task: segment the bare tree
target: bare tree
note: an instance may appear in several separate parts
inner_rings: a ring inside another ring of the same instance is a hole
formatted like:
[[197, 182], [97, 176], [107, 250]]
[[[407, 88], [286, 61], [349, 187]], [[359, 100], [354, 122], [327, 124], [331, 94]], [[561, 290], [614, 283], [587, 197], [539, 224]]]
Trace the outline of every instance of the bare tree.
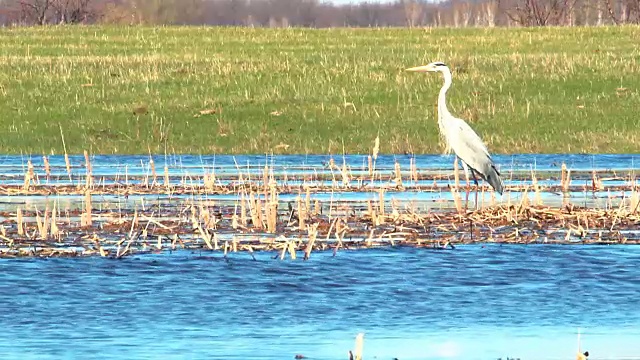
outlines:
[[604, 5], [602, 1], [598, 1], [596, 2], [597, 6], [597, 16], [596, 25], [601, 26], [603, 23], [603, 11]]
[[20, 12], [11, 7], [9, 1], [5, 0], [6, 1], [0, 0], [0, 25], [14, 24], [19, 22]]
[[634, 23], [640, 23], [640, 0], [627, 0], [627, 21]]
[[562, 26], [640, 23], [640, 0], [442, 0], [435, 2], [428, 0], [368, 0], [342, 5], [323, 0], [0, 0], [0, 24], [22, 24], [29, 25], [90, 23], [151, 24], [199, 24], [268, 27], [285, 27], [289, 26], [322, 27], [349, 26], [365, 27], [370, 26], [403, 26], [414, 27], [426, 25], [437, 26], [540, 26], [557, 25]]
[[45, 25], [47, 22], [47, 16], [49, 13], [51, 8], [52, 2], [51, 0], [22, 0], [18, 2], [21, 5], [23, 17], [27, 22], [34, 23], [40, 25]]
[[406, 21], [408, 27], [412, 28], [416, 25], [423, 13], [423, 8], [421, 4], [415, 0], [402, 0]]
[[522, 26], [536, 26], [559, 25], [565, 24], [567, 18], [575, 4], [576, 0], [515, 0], [511, 1], [507, 0], [499, 0], [502, 9], [508, 17], [516, 23]]
[[616, 0], [604, 0], [606, 5], [607, 11], [611, 19], [615, 24], [634, 23], [640, 23], [640, 0], [621, 0], [614, 2]]
[[496, 23], [497, 2], [494, 0], [490, 0], [480, 4], [481, 8], [480, 10], [482, 21], [482, 25], [490, 27], [494, 27]]
[[453, 19], [453, 23], [454, 27], [468, 27], [472, 16], [472, 6], [468, 1], [464, 1], [452, 0], [451, 5]]
[[437, 8], [433, 15], [433, 24], [437, 27], [443, 26], [442, 15], [440, 8]]
[[92, 11], [91, 6], [91, 0], [53, 0], [51, 3], [51, 7], [53, 11], [54, 17], [57, 21], [56, 22], [63, 24], [65, 23], [70, 24], [75, 24], [85, 22], [90, 18], [96, 16], [95, 12]]
[[364, 3], [353, 7], [353, 11], [351, 15], [349, 23], [346, 25], [355, 26], [379, 26], [381, 19], [384, 15], [380, 10], [380, 6], [377, 4], [369, 3]]

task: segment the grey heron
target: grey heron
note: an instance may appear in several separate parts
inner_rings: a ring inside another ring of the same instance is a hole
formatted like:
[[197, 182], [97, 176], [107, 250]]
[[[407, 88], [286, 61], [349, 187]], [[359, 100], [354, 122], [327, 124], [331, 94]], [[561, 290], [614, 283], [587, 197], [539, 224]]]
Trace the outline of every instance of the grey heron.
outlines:
[[[433, 62], [427, 65], [409, 68], [405, 71], [418, 72], [442, 72], [444, 79], [444, 84], [440, 90], [438, 100], [438, 123], [440, 134], [445, 142], [446, 148], [445, 152], [449, 153], [453, 150], [456, 156], [456, 161], [461, 160], [467, 179], [468, 185], [468, 174], [470, 169], [476, 187], [478, 184], [476, 173], [484, 180], [489, 183], [494, 190], [502, 195], [504, 185], [499, 172], [492, 159], [485, 144], [474, 130], [463, 120], [453, 116], [449, 111], [446, 104], [446, 94], [452, 83], [452, 77], [450, 69], [443, 62]], [[467, 200], [469, 190], [467, 188]]]

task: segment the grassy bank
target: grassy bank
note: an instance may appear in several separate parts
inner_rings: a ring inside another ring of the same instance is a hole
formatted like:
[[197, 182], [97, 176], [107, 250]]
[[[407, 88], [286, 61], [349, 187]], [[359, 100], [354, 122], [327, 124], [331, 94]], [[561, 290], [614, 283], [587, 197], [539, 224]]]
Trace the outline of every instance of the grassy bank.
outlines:
[[454, 69], [454, 84], [448, 95], [451, 112], [469, 121], [495, 153], [536, 152], [637, 152], [640, 147], [640, 52], [636, 45], [640, 35], [640, 27], [505, 29], [383, 29], [350, 29], [320, 30], [298, 29], [88, 27], [2, 28], [0, 35], [0, 153], [62, 153], [61, 128], [68, 152], [121, 153], [169, 152], [174, 153], [312, 153], [369, 152], [379, 132], [382, 152], [438, 153], [442, 150], [437, 133], [435, 103], [442, 80], [439, 75], [407, 73], [403, 69], [437, 60], [446, 62]]

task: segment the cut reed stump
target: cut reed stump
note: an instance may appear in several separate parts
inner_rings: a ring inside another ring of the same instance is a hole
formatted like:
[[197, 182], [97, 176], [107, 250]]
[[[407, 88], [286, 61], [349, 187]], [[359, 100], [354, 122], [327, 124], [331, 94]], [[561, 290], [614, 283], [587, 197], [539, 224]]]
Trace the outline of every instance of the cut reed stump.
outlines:
[[349, 353], [349, 360], [362, 360], [363, 346], [364, 337], [364, 333], [360, 333], [356, 336], [354, 350], [350, 350]]
[[83, 213], [81, 216], [81, 227], [83, 228], [92, 227], [93, 222], [92, 217], [92, 204], [91, 191], [88, 187], [85, 191], [84, 201], [85, 205], [85, 208]]

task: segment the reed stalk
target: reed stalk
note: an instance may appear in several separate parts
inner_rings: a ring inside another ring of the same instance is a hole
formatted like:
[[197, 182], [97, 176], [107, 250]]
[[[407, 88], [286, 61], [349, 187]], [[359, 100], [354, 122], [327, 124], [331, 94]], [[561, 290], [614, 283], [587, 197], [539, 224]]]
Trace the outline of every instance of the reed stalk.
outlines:
[[374, 216], [375, 217], [372, 201], [370, 200], [368, 200], [367, 203], [367, 215], [368, 213], [371, 219], [372, 223], [376, 223], [375, 222]]
[[129, 233], [129, 238], [133, 238], [134, 230], [138, 225], [138, 214], [137, 207], [135, 207], [134, 210], [134, 214]]
[[341, 173], [342, 183], [343, 187], [348, 188], [350, 184], [351, 180], [351, 178], [347, 169], [346, 161], [343, 157], [343, 164], [341, 169]]
[[46, 236], [44, 234], [44, 228], [43, 223], [38, 210], [37, 211], [37, 207], [35, 207], [35, 211], [36, 219], [37, 230], [40, 236], [40, 239], [46, 240]]
[[246, 208], [245, 201], [245, 197], [246, 191], [244, 188], [241, 190], [240, 207], [240, 222], [245, 228], [247, 225]]
[[152, 188], [156, 186], [157, 184], [157, 176], [155, 167], [155, 163], [153, 159], [153, 158], [150, 157], [149, 161], [149, 165], [152, 175], [152, 181], [151, 186]]
[[401, 172], [400, 165], [396, 160], [395, 162], [394, 168], [395, 176], [395, 180], [394, 178], [396, 188], [403, 188]]
[[568, 191], [570, 184], [570, 171], [567, 167], [565, 163], [563, 161], [561, 168], [561, 187], [563, 192], [568, 192]]
[[296, 200], [297, 204], [298, 218], [298, 226], [301, 231], [305, 229], [306, 229], [307, 225], [306, 226], [307, 215], [306, 206], [304, 205], [303, 204], [300, 196], [297, 196]]
[[640, 197], [636, 188], [634, 186], [634, 188], [631, 193], [629, 200], [629, 206], [631, 215], [632, 214], [636, 214], [638, 211], [638, 207], [640, 204]]
[[44, 240], [48, 239], [49, 235], [50, 218], [49, 211], [49, 207], [48, 203], [45, 207], [44, 217], [42, 226], [42, 230], [41, 235]]
[[542, 203], [540, 192], [540, 191], [535, 173], [533, 169], [531, 169], [532, 187], [534, 191], [534, 204], [537, 206], [541, 205]]
[[267, 197], [267, 193], [269, 188], [269, 178], [268, 173], [269, 175], [269, 169], [267, 164], [266, 163], [263, 169], [263, 181], [262, 179], [263, 185], [263, 189], [265, 198]]
[[19, 207], [18, 206], [16, 212], [17, 232], [19, 236], [24, 236], [25, 233], [24, 226], [22, 211], [23, 210]]
[[33, 182], [35, 186], [36, 184], [36, 175], [34, 167], [31, 161], [32, 160], [28, 160], [28, 169], [29, 181], [27, 186], [27, 190], [29, 187], [31, 182]]
[[451, 188], [451, 192], [454, 202], [455, 207], [458, 214], [463, 214], [464, 210], [462, 205], [461, 196], [458, 190], [458, 186]]
[[269, 189], [269, 201], [267, 207], [267, 231], [270, 233], [276, 233], [277, 221], [278, 203], [277, 192], [275, 182], [270, 184]]
[[416, 161], [414, 157], [413, 156], [410, 160], [410, 168], [411, 178], [414, 184], [417, 184], [419, 179], [418, 178], [418, 173], [417, 168]]
[[51, 237], [60, 239], [59, 238], [60, 232], [59, 228], [57, 224], [57, 202], [54, 202], [53, 207], [51, 218], [50, 229], [50, 233]]
[[197, 229], [208, 248], [208, 249], [213, 250], [214, 248], [212, 244], [212, 238], [210, 233], [202, 228], [198, 222], [196, 228], [197, 226]]
[[295, 245], [292, 241], [288, 241], [288, 251], [292, 260], [296, 260], [297, 256], [296, 252]]
[[380, 143], [379, 135], [375, 137], [374, 144], [372, 151], [372, 155], [371, 156], [373, 160], [373, 164], [371, 167], [370, 176], [372, 185], [375, 181], [376, 167], [377, 158], [379, 154], [380, 144]]
[[99, 253], [102, 257], [104, 257], [108, 256], [108, 252], [103, 248], [101, 244], [100, 239], [97, 235], [98, 234], [94, 234], [93, 239], [94, 243], [98, 249]]
[[385, 190], [384, 188], [380, 188], [378, 191], [378, 195], [379, 199], [378, 204], [379, 205], [378, 209], [379, 213], [381, 216], [385, 216]]
[[49, 182], [51, 173], [50, 170], [50, 164], [47, 156], [43, 156], [43, 160], [45, 172], [47, 183]]
[[362, 360], [363, 352], [364, 333], [360, 333], [356, 336], [354, 349], [352, 353], [350, 351], [350, 357], [353, 358], [349, 360]]
[[[259, 229], [264, 229], [265, 227], [264, 215], [263, 206], [263, 200], [261, 200], [260, 195], [256, 194], [255, 198], [254, 207], [256, 212], [257, 220], [259, 224]], [[266, 198], [264, 202], [266, 203]]]
[[171, 196], [171, 185], [169, 175], [168, 165], [165, 164], [164, 169], [164, 182], [166, 189], [166, 191], [167, 195]]
[[70, 163], [65, 142], [62, 127], [59, 123], [59, 125], [64, 154], [65, 164], [66, 169], [69, 179], [70, 183], [72, 180], [72, 176]]
[[84, 150], [85, 163], [86, 169], [86, 180], [85, 187], [90, 190], [93, 186], [92, 168], [91, 165], [90, 157], [87, 150]]
[[92, 214], [92, 194], [90, 188], [86, 188], [84, 198], [85, 208], [83, 213], [81, 216], [81, 227], [91, 227], [93, 223]]
[[232, 228], [235, 230], [237, 230], [239, 226], [237, 213], [238, 211], [238, 206], [236, 202], [234, 209], [234, 211], [232, 217]]
[[261, 229], [263, 228], [262, 223], [259, 216], [260, 209], [259, 208], [259, 199], [255, 199], [254, 193], [252, 190], [249, 194], [249, 209], [251, 217], [253, 227], [256, 229]]
[[287, 250], [288, 252], [289, 244], [289, 240], [285, 238], [284, 239], [285, 241], [282, 247], [280, 254], [280, 260], [284, 260]]
[[215, 176], [213, 173], [207, 174], [206, 172], [203, 176], [203, 182], [206, 190], [209, 191], [213, 191], [215, 188]]
[[313, 249], [314, 244], [316, 240], [318, 233], [318, 223], [313, 224], [307, 227], [308, 233], [308, 241], [305, 249], [304, 260], [308, 260]]

